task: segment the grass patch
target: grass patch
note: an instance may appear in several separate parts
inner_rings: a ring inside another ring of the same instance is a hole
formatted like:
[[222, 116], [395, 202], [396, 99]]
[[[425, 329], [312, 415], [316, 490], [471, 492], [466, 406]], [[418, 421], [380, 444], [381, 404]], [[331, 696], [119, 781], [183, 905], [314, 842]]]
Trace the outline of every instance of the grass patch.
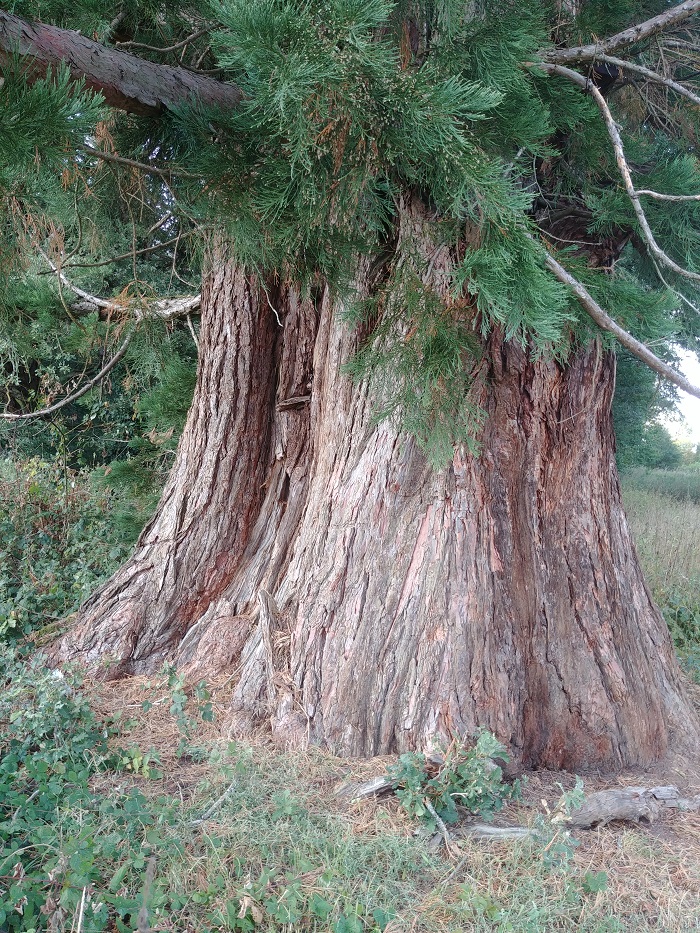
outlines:
[[667, 470], [638, 467], [632, 468], [624, 473], [624, 482], [626, 487], [655, 493], [664, 498], [670, 498], [700, 504], [700, 465], [695, 464], [686, 467], [673, 470]]
[[[307, 933], [461, 933], [465, 931], [559, 931], [690, 930], [700, 915], [700, 863], [696, 814], [676, 814], [678, 838], [664, 843], [639, 830], [602, 829], [580, 835], [580, 844], [559, 870], [548, 864], [542, 844], [456, 840], [451, 858], [429, 848], [396, 798], [349, 803], [334, 791], [347, 778], [359, 780], [383, 772], [390, 759], [354, 763], [333, 758], [319, 750], [284, 754], [265, 743], [226, 743], [220, 735], [230, 700], [226, 687], [211, 687], [211, 699], [202, 702], [189, 695], [185, 709], [167, 671], [161, 677], [92, 686], [89, 693], [70, 677], [65, 682], [5, 651], [0, 743], [3, 787], [0, 797], [0, 928], [4, 931], [129, 931]], [[556, 775], [532, 775], [527, 800], [498, 815], [503, 822], [536, 823], [542, 798], [557, 799]], [[124, 749], [148, 749], [155, 768], [130, 767]], [[210, 703], [213, 717], [200, 717]]]
[[680, 500], [637, 485], [632, 476], [626, 476], [623, 491], [625, 506], [639, 557], [650, 589], [668, 624], [678, 653], [684, 666], [696, 682], [700, 684], [700, 504], [690, 500]]

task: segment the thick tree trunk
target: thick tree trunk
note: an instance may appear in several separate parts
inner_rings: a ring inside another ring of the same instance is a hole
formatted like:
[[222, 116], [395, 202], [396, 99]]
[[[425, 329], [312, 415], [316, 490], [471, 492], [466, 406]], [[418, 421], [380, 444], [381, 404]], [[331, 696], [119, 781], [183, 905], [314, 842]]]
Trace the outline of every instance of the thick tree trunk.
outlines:
[[271, 720], [274, 735], [283, 742], [315, 741], [345, 755], [371, 755], [424, 747], [483, 726], [495, 732], [526, 766], [570, 768], [640, 764], [663, 756], [670, 744], [698, 740], [698, 725], [685, 698], [666, 627], [651, 600], [639, 567], [621, 504], [610, 412], [615, 359], [595, 342], [576, 354], [566, 367], [531, 356], [494, 335], [486, 348], [482, 404], [487, 412], [480, 457], [459, 450], [447, 470], [433, 471], [413, 441], [387, 422], [373, 425], [371, 385], [353, 385], [342, 369], [356, 342], [325, 291], [302, 300], [292, 287], [263, 288], [223, 259], [209, 274], [203, 296], [200, 370], [195, 396], [173, 471], [155, 517], [142, 535], [133, 558], [82, 608], [78, 626], [61, 643], [61, 656], [111, 661], [118, 673], [150, 672], [168, 657], [198, 677], [219, 668], [237, 672], [232, 727], [243, 732], [260, 720]]

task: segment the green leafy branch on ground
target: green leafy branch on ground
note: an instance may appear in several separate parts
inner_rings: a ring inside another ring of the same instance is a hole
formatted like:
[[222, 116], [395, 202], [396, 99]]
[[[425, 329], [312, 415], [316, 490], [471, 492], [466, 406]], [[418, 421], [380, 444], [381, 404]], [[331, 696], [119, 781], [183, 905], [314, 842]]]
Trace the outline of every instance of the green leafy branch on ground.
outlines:
[[472, 746], [458, 739], [451, 743], [444, 756], [430, 758], [419, 752], [411, 752], [401, 755], [397, 764], [388, 768], [388, 776], [396, 785], [395, 793], [408, 816], [422, 820], [432, 831], [439, 827], [439, 821], [450, 824], [458, 821], [460, 808], [488, 820], [510, 800], [517, 800], [520, 795], [520, 782], [516, 780], [511, 784], [504, 782], [502, 768], [494, 759], [507, 763], [509, 758], [506, 748], [490, 732], [482, 731]]

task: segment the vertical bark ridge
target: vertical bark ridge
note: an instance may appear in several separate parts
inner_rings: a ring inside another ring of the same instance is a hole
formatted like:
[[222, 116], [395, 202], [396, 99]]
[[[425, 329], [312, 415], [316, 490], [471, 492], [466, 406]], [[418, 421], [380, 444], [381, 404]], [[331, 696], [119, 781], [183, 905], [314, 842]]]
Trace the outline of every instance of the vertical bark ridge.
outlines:
[[219, 257], [204, 283], [199, 368], [195, 394], [176, 459], [154, 519], [143, 531], [131, 561], [88, 600], [81, 610], [79, 625], [59, 648], [63, 657], [80, 656], [86, 660], [114, 658], [120, 672], [150, 670], [159, 663], [225, 588], [249, 541], [264, 495], [263, 488], [272, 454], [275, 361], [280, 338], [276, 322], [262, 289], [233, 264]]

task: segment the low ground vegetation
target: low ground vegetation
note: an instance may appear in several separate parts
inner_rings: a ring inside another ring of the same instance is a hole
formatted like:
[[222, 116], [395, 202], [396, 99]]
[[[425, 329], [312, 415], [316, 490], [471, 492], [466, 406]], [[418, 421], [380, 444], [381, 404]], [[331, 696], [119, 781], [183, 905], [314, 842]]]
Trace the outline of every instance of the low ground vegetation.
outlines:
[[[1, 930], [164, 931], [332, 931], [340, 933], [569, 930], [602, 931], [689, 930], [700, 916], [700, 855], [696, 855], [698, 815], [678, 814], [672, 827], [644, 829], [607, 828], [585, 833], [548, 860], [556, 835], [517, 842], [453, 841], [450, 855], [431, 847], [397, 797], [353, 803], [335, 793], [346, 781], [375, 774], [396, 763], [389, 759], [352, 765], [315, 750], [291, 754], [270, 747], [264, 740], [240, 745], [220, 737], [226, 714], [226, 686], [212, 684], [213, 703], [183, 691], [167, 670], [152, 679], [86, 686], [70, 675], [62, 679], [22, 659], [7, 646], [2, 655], [2, 702], [0, 864]], [[507, 821], [536, 826], [548, 823], [544, 800], [553, 812], [563, 787], [573, 789], [573, 775], [531, 775], [519, 802], [508, 804]]]
[[[5, 460], [0, 475], [0, 817], [0, 931], [175, 931], [332, 931], [336, 933], [581, 930], [602, 933], [630, 930], [693, 930], [700, 922], [700, 817], [681, 812], [647, 828], [607, 827], [570, 837], [551, 817], [576, 797], [574, 775], [535, 774], [515, 788], [483, 765], [503, 752], [487, 734], [470, 750], [454, 750], [449, 778], [434, 773], [420, 756], [352, 764], [313, 750], [292, 754], [271, 747], [265, 737], [247, 744], [229, 741], [226, 726], [230, 684], [187, 684], [178, 673], [165, 667], [157, 677], [102, 684], [84, 683], [76, 673], [56, 674], [28, 656], [28, 650], [50, 639], [58, 625], [124, 554], [109, 525], [111, 501], [91, 484], [88, 476], [34, 460], [20, 465]], [[688, 672], [700, 681], [700, 508], [628, 483], [625, 495], [641, 558]], [[533, 827], [539, 834], [529, 840], [485, 841], [452, 835], [449, 851], [434, 846], [436, 818], [450, 829], [465, 813], [454, 802], [466, 799], [481, 818]], [[400, 793], [385, 799], [353, 802], [337, 794], [340, 785], [388, 771], [400, 782]], [[692, 774], [674, 774], [672, 779], [697, 794]], [[622, 784], [649, 784], [649, 776], [624, 775]], [[587, 776], [586, 791], [602, 786]]]

